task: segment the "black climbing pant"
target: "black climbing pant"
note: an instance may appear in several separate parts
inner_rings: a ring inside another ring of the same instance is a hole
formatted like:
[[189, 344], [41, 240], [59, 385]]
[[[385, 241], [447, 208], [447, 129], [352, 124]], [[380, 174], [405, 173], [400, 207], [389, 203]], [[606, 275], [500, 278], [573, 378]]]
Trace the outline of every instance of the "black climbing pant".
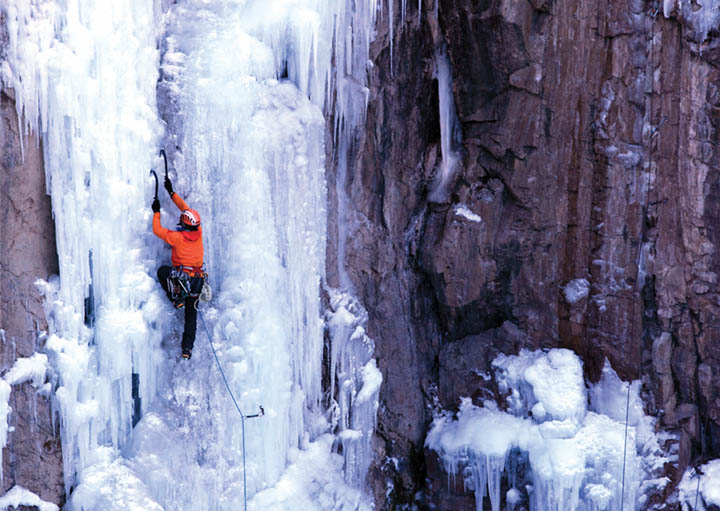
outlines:
[[[192, 350], [196, 336], [197, 320], [197, 311], [196, 307], [199, 293], [203, 285], [203, 279], [200, 277], [190, 277], [190, 282], [191, 292], [196, 296], [189, 296], [185, 299], [184, 308], [185, 319], [184, 330], [182, 341], [182, 349]], [[171, 301], [173, 300], [168, 284], [172, 269], [170, 266], [161, 266], [157, 272], [157, 278]]]

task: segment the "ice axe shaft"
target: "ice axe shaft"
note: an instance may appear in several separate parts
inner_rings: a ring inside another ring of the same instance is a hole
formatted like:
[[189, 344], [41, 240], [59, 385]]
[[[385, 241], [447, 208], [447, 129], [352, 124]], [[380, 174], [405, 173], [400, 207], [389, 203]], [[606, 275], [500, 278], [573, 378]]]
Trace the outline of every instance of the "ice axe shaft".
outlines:
[[158, 179], [157, 175], [154, 170], [151, 169], [150, 172], [155, 178], [155, 192], [154, 199], [157, 200], [158, 198]]
[[168, 176], [168, 172], [167, 159], [166, 154], [164, 149], [161, 149], [159, 154], [162, 155], [162, 156], [164, 160], [165, 176], [166, 180]]

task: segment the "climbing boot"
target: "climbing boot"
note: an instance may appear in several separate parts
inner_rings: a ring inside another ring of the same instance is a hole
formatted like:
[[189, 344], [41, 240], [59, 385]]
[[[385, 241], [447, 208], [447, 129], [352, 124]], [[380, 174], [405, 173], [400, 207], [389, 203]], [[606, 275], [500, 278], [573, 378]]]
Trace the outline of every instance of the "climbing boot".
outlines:
[[182, 352], [182, 358], [185, 359], [190, 359], [191, 357], [191, 350], [187, 349], [183, 349]]

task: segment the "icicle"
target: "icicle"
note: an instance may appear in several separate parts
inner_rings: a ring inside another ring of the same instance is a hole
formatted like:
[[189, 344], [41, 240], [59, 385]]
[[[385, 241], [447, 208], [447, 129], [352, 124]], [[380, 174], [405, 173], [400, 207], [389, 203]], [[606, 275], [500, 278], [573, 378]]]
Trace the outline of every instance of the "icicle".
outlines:
[[[145, 361], [141, 380], [146, 397], [158, 392], [154, 385], [159, 357], [154, 355], [160, 343], [157, 302], [152, 300], [155, 284], [144, 266], [143, 239], [147, 226], [146, 177], [160, 128], [154, 109], [157, 75], [153, 7], [125, 1], [114, 2], [111, 16], [103, 5], [71, 0], [64, 9], [52, 2], [8, 0], [9, 72], [3, 72], [3, 81], [15, 89], [17, 107], [27, 128], [42, 135], [47, 179], [56, 225], [61, 287], [47, 286], [47, 314], [53, 333], [45, 344], [59, 387], [53, 399], [61, 413], [65, 482], [68, 489], [76, 483], [75, 475], [83, 472], [92, 450], [105, 441], [119, 447], [125, 443], [130, 429], [128, 389], [133, 359]], [[99, 321], [108, 325], [106, 332], [94, 332], [83, 326], [84, 300], [91, 283], [101, 308]], [[87, 255], [90, 250], [96, 255], [97, 271], [90, 272]]]
[[441, 149], [442, 159], [439, 171], [432, 185], [428, 198], [434, 202], [442, 202], [447, 199], [448, 189], [458, 164], [457, 148], [461, 141], [460, 129], [456, 113], [453, 92], [452, 77], [449, 60], [444, 45], [436, 54], [436, 75], [438, 83], [439, 113], [441, 137]]
[[373, 457], [371, 442], [376, 423], [379, 391], [383, 376], [377, 368], [375, 360], [371, 358], [374, 350], [374, 342], [365, 333], [364, 327], [367, 320], [367, 313], [353, 297], [335, 290], [330, 290], [332, 312], [329, 316], [328, 323], [331, 340], [331, 396], [334, 396], [335, 377], [338, 383], [338, 403], [340, 415], [340, 436], [343, 447], [345, 478], [347, 482], [356, 487], [364, 487], [366, 474]]
[[390, 66], [390, 75], [392, 78], [394, 69], [393, 62], [394, 35], [394, 0], [388, 0], [388, 22], [389, 26]]

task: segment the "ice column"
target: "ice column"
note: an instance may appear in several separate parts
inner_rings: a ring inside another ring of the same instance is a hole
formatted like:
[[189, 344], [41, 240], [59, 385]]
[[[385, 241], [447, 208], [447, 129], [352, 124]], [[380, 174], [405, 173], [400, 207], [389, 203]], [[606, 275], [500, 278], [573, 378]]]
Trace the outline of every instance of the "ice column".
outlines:
[[[321, 416], [323, 325], [319, 292], [324, 279], [326, 216], [324, 112], [335, 115], [337, 142], [347, 148], [357, 123], [363, 120], [366, 104], [365, 74], [376, 6], [374, 2], [311, 0], [288, 3], [251, 1], [238, 5], [192, 1], [178, 3], [170, 17], [163, 68], [179, 98], [177, 117], [168, 122], [182, 127], [177, 134], [181, 152], [176, 159], [178, 187], [191, 190], [189, 198], [206, 212], [204, 223], [209, 244], [205, 254], [218, 294], [217, 311], [209, 311], [212, 335], [233, 388], [238, 389], [241, 407], [247, 411], [264, 404], [268, 419], [248, 424], [248, 491], [252, 494], [277, 480], [293, 448], [304, 445], [328, 428]], [[363, 481], [369, 460], [369, 443], [374, 425], [379, 373], [367, 354], [361, 364], [342, 366], [357, 385], [345, 392], [344, 429], [348, 455], [358, 449], [345, 466], [350, 481]], [[207, 426], [229, 451], [238, 445], [240, 428], [235, 412], [226, 407], [227, 422], [221, 427]], [[357, 432], [359, 441], [351, 444], [347, 438]]]
[[149, 217], [148, 174], [160, 129], [155, 112], [155, 83], [157, 79], [157, 57], [154, 28], [155, 18], [152, 4], [123, 0], [107, 4], [86, 0], [70, 0], [60, 3], [37, 0], [10, 0], [6, 1], [9, 38], [8, 64], [3, 69], [3, 83], [13, 88], [26, 126], [42, 135], [48, 190], [52, 197], [60, 272], [59, 280], [41, 286], [46, 293], [50, 336], [45, 347], [57, 376], [54, 406], [61, 418], [66, 487], [70, 487], [86, 465], [89, 452], [99, 445], [123, 446], [131, 428], [131, 373], [140, 374], [140, 392], [146, 404], [156, 390], [156, 373], [159, 362], [160, 323], [155, 319], [159, 302], [144, 246]]
[[461, 140], [460, 128], [456, 114], [452, 82], [452, 74], [449, 59], [444, 45], [436, 53], [436, 76], [438, 84], [439, 113], [440, 123], [442, 159], [438, 173], [434, 180], [428, 197], [430, 201], [439, 202], [447, 200], [450, 184], [458, 163], [457, 148]]
[[383, 378], [372, 357], [374, 350], [374, 342], [365, 333], [365, 325], [367, 321], [367, 313], [352, 296], [331, 289], [331, 311], [328, 315], [328, 324], [331, 340], [330, 368], [331, 380], [331, 396], [335, 397], [335, 386], [337, 378], [337, 428], [344, 458], [345, 480], [356, 487], [364, 487], [366, 473], [372, 459], [371, 439], [376, 425], [379, 389]]

